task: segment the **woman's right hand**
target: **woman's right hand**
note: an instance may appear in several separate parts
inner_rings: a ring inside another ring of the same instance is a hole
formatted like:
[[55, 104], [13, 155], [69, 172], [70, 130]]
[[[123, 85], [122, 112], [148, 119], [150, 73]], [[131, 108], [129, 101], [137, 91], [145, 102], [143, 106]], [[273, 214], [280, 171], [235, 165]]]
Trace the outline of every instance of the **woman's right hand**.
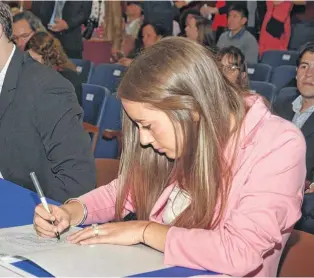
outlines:
[[[69, 212], [65, 209], [63, 207], [59, 207], [54, 205], [49, 205], [50, 215], [42, 205], [38, 205], [35, 209], [34, 219], [33, 223], [36, 231], [39, 236], [43, 237], [47, 237], [51, 238], [56, 237], [56, 232], [61, 233], [70, 227], [71, 220], [71, 216]], [[51, 224], [53, 220], [55, 225]]]

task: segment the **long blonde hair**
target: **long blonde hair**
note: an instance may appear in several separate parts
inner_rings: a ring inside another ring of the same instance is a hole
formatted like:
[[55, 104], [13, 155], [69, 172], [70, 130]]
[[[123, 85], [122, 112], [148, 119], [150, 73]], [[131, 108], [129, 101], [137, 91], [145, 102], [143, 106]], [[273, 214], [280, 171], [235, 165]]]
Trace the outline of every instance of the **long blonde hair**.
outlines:
[[[116, 207], [117, 218], [121, 220], [127, 196], [131, 194], [132, 201], [138, 220], [148, 220], [151, 210], [164, 189], [171, 183], [176, 181], [180, 187], [190, 195], [191, 201], [189, 207], [176, 218], [172, 225], [189, 228], [214, 228], [221, 220], [232, 180], [232, 159], [225, 160], [225, 151], [230, 138], [239, 133], [240, 127], [246, 112], [244, 97], [222, 74], [211, 52], [199, 44], [184, 38], [168, 38], [147, 49], [133, 62], [125, 74], [119, 86], [118, 93], [120, 98], [136, 102], [147, 103], [165, 112], [174, 125], [179, 124], [183, 132], [182, 155], [177, 159], [172, 161], [163, 156], [156, 154], [152, 148], [142, 148], [140, 144], [139, 135], [136, 124], [124, 113], [123, 118], [123, 151], [121, 159], [120, 178], [121, 187], [118, 195]], [[230, 121], [231, 114], [234, 121], [232, 131]], [[218, 216], [214, 215], [218, 204]], [[195, 114], [199, 116], [195, 122]], [[175, 144], [178, 146], [178, 137]]]

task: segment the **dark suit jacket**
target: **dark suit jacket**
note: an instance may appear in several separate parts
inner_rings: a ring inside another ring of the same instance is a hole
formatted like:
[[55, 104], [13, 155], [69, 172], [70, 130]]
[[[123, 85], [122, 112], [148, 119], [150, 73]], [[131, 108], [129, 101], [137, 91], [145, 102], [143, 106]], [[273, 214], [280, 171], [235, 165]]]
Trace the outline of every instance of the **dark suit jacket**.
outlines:
[[154, 24], [158, 24], [162, 25], [166, 32], [166, 36], [172, 36], [173, 28], [173, 20], [176, 13], [176, 7], [171, 5], [171, 1], [143, 1], [143, 5], [144, 15], [145, 21]]
[[[301, 130], [305, 137], [307, 148], [306, 158], [307, 172], [307, 180], [314, 183], [314, 113], [308, 119], [303, 126]], [[302, 206], [302, 216], [296, 224], [294, 228], [299, 230], [314, 234], [314, 192], [309, 194], [305, 194]], [[280, 116], [290, 121], [293, 119], [294, 113], [292, 109], [292, 103], [296, 97], [292, 97], [278, 103], [275, 103], [274, 108], [275, 112]]]
[[[69, 29], [63, 32], [53, 33], [60, 41], [65, 50], [80, 51], [83, 49], [83, 43], [81, 33], [81, 25], [85, 23], [88, 19], [91, 13], [92, 1], [66, 1], [64, 6], [62, 15], [63, 19], [68, 23]], [[36, 16], [40, 18], [44, 26], [47, 28], [52, 15], [54, 9], [55, 1], [33, 1], [32, 7], [32, 11]]]
[[80, 106], [82, 106], [82, 81], [80, 77], [76, 72], [69, 69], [64, 69], [59, 71], [59, 73], [65, 78], [71, 82], [75, 89], [75, 92]]
[[[307, 180], [314, 182], [314, 112], [308, 119], [305, 123], [301, 129], [306, 141], [307, 151], [306, 155], [307, 175]], [[297, 98], [293, 96], [280, 102], [275, 103], [273, 108], [275, 113], [284, 118], [290, 121], [292, 121], [293, 118], [295, 113], [292, 109], [292, 102]]]
[[82, 110], [78, 103], [72, 84], [55, 71], [34, 61], [27, 53], [23, 54], [20, 50], [16, 49], [7, 71], [0, 97], [0, 171], [4, 178], [31, 190], [35, 190], [28, 173], [35, 171], [47, 197], [62, 202], [71, 197], [77, 197], [93, 189], [96, 183], [95, 165], [91, 150], [91, 143], [88, 135], [82, 127]]

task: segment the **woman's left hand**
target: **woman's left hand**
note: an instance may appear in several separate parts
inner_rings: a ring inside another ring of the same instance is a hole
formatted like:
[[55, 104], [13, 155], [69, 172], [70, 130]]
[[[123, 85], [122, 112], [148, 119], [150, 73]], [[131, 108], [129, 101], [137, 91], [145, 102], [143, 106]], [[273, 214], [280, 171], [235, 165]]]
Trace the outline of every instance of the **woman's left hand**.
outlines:
[[84, 245], [103, 244], [131, 245], [137, 244], [142, 242], [142, 238], [144, 230], [149, 221], [129, 221], [127, 222], [122, 222], [110, 223], [94, 226], [87, 227], [71, 235], [66, 239], [72, 243]]

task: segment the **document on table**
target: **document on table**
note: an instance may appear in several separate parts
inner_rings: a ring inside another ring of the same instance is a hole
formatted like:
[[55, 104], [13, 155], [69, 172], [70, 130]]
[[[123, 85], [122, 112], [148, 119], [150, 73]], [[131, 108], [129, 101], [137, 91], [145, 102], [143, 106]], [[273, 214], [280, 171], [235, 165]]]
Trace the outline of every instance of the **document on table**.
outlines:
[[0, 229], [0, 256], [8, 255], [11, 256], [16, 256], [14, 255], [22, 256], [31, 252], [45, 251], [57, 248], [65, 247], [71, 245], [66, 240], [66, 236], [71, 233], [80, 229], [78, 228], [72, 228], [66, 233], [61, 235], [61, 240], [59, 241], [55, 238], [48, 239], [37, 236], [34, 230], [33, 225], [29, 225], [25, 226], [22, 226], [11, 228]]
[[[163, 263], [163, 254], [143, 245], [125, 246], [111, 245], [103, 244], [88, 246], [74, 245], [67, 242], [66, 239], [67, 234], [62, 234], [60, 243], [57, 239], [46, 239], [38, 237], [31, 225], [17, 227], [4, 229], [0, 229], [0, 252], [14, 256], [22, 256], [38, 265], [54, 276], [82, 277], [85, 276], [113, 276], [117, 277], [133, 275], [163, 269], [167, 267]], [[75, 231], [71, 229], [68, 233]]]

